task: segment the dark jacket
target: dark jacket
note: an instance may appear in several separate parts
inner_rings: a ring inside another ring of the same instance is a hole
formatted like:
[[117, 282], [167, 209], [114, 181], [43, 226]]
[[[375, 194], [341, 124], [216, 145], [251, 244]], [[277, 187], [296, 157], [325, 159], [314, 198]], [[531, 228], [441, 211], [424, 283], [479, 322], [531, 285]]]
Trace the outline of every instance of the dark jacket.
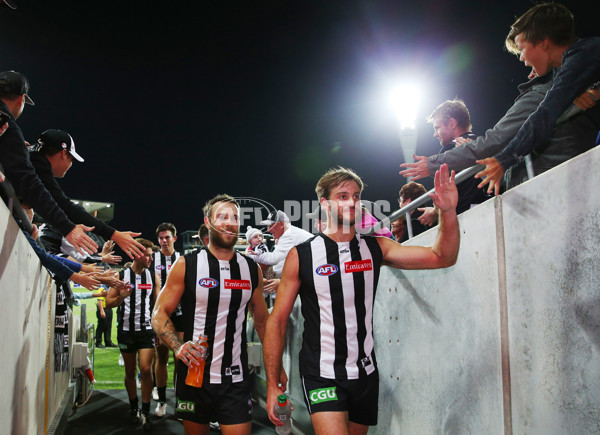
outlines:
[[[528, 118], [538, 107], [543, 100], [553, 84], [553, 71], [543, 76], [537, 77], [519, 86], [519, 95], [513, 105], [493, 128], [486, 131], [485, 135], [445, 153], [429, 157], [428, 162], [428, 169], [432, 175], [442, 164], [447, 163], [450, 170], [458, 171], [475, 165], [475, 160], [493, 156], [502, 150], [516, 134]], [[600, 105], [574, 116], [555, 126], [552, 130], [550, 139], [537, 147], [532, 153], [533, 168], [536, 175], [541, 173], [593, 147], [595, 138], [599, 127], [598, 121], [600, 112]], [[523, 164], [510, 168], [505, 175], [507, 188], [511, 188], [526, 180], [526, 171]]]
[[72, 202], [65, 194], [54, 176], [50, 162], [46, 156], [40, 152], [31, 152], [30, 155], [31, 162], [38, 176], [55, 201], [72, 221], [89, 226], [95, 227], [93, 232], [98, 235], [107, 240], [111, 238], [115, 230], [100, 220], [91, 215], [81, 206]]
[[62, 209], [58, 206], [37, 175], [31, 163], [23, 135], [14, 118], [5, 104], [0, 99], [0, 109], [10, 115], [9, 126], [4, 134], [0, 136], [0, 163], [4, 170], [4, 174], [14, 187], [17, 194], [22, 201], [33, 208], [42, 217], [64, 235], [69, 234], [75, 226]]
[[580, 39], [569, 46], [563, 54], [561, 67], [557, 70], [553, 78], [553, 85], [535, 112], [530, 115], [506, 148], [495, 157], [505, 170], [523, 160], [524, 156], [530, 153], [537, 147], [547, 141], [553, 134], [553, 129], [559, 117], [585, 89], [600, 80], [600, 37]]

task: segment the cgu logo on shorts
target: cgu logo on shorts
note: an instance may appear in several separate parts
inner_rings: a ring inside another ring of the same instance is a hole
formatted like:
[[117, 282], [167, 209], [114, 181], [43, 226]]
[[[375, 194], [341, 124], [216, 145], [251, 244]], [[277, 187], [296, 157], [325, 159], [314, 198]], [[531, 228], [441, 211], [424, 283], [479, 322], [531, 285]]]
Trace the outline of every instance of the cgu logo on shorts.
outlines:
[[161, 271], [165, 269], [165, 266], [160, 264], [158, 265], [157, 266], [156, 264], [155, 269]]
[[325, 264], [316, 268], [316, 273], [321, 276], [329, 276], [334, 274], [338, 272], [338, 268], [336, 265], [332, 264]]
[[199, 285], [202, 287], [210, 289], [213, 288], [217, 287], [219, 285], [218, 281], [212, 278], [206, 277], [208, 278], [203, 278], [199, 280]]
[[328, 387], [330, 388], [325, 388], [313, 390], [309, 392], [309, 396], [311, 404], [315, 404], [324, 402], [337, 400], [336, 387]]
[[190, 401], [178, 401], [177, 406], [177, 411], [180, 412], [185, 412], [194, 413], [195, 411], [195, 403]]
[[241, 280], [225, 279], [224, 282], [224, 289], [228, 289], [251, 290], [251, 284], [249, 280]]

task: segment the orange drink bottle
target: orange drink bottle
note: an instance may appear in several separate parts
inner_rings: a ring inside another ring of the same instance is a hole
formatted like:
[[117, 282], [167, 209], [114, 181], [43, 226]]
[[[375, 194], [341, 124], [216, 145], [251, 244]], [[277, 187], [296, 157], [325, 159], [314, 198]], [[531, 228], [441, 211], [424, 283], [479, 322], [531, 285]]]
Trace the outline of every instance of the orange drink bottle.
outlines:
[[188, 366], [188, 372], [186, 377], [185, 384], [191, 386], [198, 388], [202, 388], [204, 370], [205, 364], [205, 360], [208, 355], [208, 342], [206, 336], [200, 335], [197, 342], [201, 346], [202, 352], [200, 364], [196, 366]]

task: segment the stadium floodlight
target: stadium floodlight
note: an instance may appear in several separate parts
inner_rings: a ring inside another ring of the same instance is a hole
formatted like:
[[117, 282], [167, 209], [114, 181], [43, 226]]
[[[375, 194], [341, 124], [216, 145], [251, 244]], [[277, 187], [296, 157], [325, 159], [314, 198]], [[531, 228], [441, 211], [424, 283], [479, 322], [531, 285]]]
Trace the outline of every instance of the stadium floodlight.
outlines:
[[403, 155], [404, 162], [413, 162], [413, 156], [416, 152], [417, 138], [416, 122], [421, 96], [419, 88], [415, 83], [406, 82], [394, 88], [390, 93], [390, 103], [395, 113], [398, 123], [400, 143]]
[[414, 130], [420, 99], [420, 93], [418, 87], [413, 84], [402, 84], [393, 90], [390, 97], [392, 106], [398, 119], [400, 130]]

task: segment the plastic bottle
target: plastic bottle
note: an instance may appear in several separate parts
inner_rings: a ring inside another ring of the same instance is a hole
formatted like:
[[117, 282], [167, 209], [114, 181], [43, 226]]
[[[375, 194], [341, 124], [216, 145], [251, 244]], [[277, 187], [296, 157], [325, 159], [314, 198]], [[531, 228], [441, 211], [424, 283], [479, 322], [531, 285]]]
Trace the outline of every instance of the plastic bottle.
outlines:
[[200, 335], [196, 343], [200, 345], [202, 350], [202, 356], [201, 354], [200, 364], [196, 366], [188, 366], [188, 372], [186, 377], [185, 384], [191, 386], [198, 388], [202, 387], [205, 362], [208, 355], [208, 339], [206, 336]]
[[278, 416], [279, 420], [283, 422], [283, 426], [276, 426], [276, 433], [284, 435], [285, 434], [291, 434], [291, 405], [286, 396], [282, 394], [278, 396], [277, 401], [274, 408], [274, 413]]

